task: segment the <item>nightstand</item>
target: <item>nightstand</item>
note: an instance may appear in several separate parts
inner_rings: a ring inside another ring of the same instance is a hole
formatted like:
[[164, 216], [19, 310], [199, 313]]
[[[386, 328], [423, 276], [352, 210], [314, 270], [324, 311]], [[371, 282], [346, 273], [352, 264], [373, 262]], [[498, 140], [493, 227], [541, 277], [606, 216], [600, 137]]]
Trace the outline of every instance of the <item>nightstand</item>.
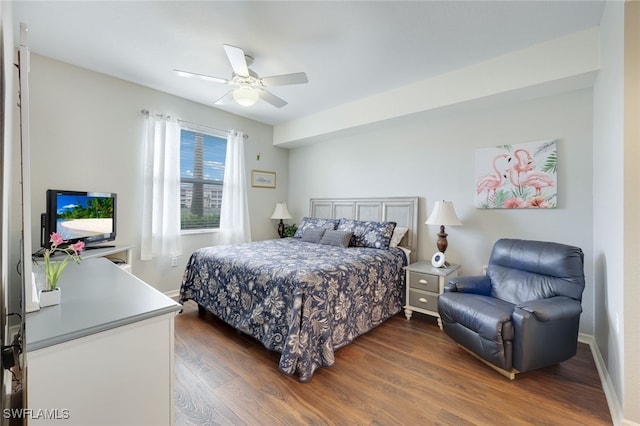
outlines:
[[448, 267], [438, 268], [432, 266], [430, 261], [424, 261], [415, 262], [406, 267], [406, 296], [405, 315], [407, 319], [411, 318], [413, 311], [419, 312], [437, 317], [438, 324], [442, 329], [442, 324], [438, 310], [438, 297], [443, 291], [445, 283], [451, 279], [458, 276], [461, 272], [461, 266], [456, 264], [450, 264]]

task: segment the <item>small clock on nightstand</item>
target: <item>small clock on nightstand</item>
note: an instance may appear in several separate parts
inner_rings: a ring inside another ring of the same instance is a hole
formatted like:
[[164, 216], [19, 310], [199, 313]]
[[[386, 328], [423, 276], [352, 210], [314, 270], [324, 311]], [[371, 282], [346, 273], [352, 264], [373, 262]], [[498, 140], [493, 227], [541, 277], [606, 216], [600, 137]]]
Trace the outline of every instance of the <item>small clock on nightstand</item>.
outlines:
[[442, 324], [438, 310], [438, 297], [443, 291], [445, 283], [455, 277], [459, 276], [461, 270], [461, 266], [456, 264], [450, 264], [446, 267], [434, 267], [430, 261], [419, 261], [406, 266], [406, 296], [405, 315], [407, 319], [410, 319], [414, 311], [437, 317], [439, 327], [442, 328]]

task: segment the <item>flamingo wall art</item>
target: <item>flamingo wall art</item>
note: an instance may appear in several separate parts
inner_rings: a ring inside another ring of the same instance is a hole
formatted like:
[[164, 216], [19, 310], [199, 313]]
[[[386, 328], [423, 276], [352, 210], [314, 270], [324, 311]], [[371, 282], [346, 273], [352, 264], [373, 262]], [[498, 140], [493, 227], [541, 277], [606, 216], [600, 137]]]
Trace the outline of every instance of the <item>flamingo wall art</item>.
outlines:
[[507, 145], [490, 148], [478, 149], [476, 153], [476, 207], [488, 209], [501, 208], [557, 208], [557, 140], [511, 145]]

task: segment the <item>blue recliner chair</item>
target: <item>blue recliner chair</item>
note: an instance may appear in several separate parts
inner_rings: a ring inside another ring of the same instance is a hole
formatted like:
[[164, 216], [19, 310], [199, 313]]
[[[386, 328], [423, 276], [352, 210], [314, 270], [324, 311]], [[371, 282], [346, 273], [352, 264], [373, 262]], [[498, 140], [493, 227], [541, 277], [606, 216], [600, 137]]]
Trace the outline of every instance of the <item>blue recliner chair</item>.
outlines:
[[438, 301], [438, 307], [444, 332], [461, 346], [493, 368], [511, 379], [518, 373], [556, 364], [571, 358], [576, 354], [582, 294], [585, 286], [584, 271], [584, 254], [580, 248], [557, 243], [511, 239], [502, 239], [495, 242], [485, 276], [458, 277], [448, 283]]

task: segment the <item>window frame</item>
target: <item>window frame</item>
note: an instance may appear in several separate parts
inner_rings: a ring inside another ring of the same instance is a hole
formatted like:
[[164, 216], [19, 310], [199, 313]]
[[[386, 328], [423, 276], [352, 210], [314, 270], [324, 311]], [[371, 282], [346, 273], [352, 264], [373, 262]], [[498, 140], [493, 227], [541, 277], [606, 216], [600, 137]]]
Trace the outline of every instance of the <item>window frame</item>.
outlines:
[[[219, 130], [193, 124], [180, 122], [180, 142], [181, 144], [180, 155], [182, 155], [182, 131], [186, 131], [190, 132], [199, 133], [203, 135], [222, 139], [226, 142], [228, 138], [228, 133]], [[182, 228], [182, 202], [180, 207], [181, 211], [181, 224], [180, 235], [189, 235], [209, 233], [214, 233], [219, 231], [219, 227], [186, 228]], [[184, 183], [194, 183], [201, 182], [206, 185], [207, 184], [218, 183], [218, 181], [210, 180], [200, 180], [193, 178], [182, 178], [182, 170], [180, 170], [180, 187]], [[224, 185], [224, 178], [222, 181], [222, 185]], [[182, 195], [182, 188], [179, 193]]]

